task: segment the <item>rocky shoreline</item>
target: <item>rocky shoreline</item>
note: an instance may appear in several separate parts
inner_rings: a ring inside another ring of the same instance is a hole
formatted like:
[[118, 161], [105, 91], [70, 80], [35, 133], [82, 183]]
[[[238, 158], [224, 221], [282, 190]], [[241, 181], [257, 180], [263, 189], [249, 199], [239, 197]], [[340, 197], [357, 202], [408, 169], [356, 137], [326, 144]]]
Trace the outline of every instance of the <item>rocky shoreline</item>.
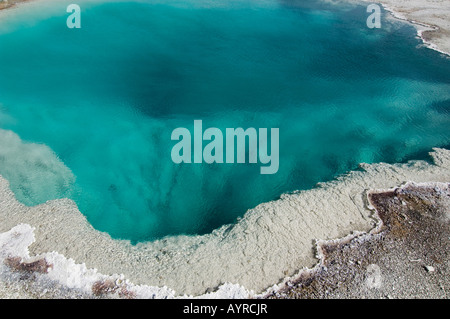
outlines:
[[357, 236], [347, 241], [332, 241], [319, 243], [318, 248], [321, 261], [313, 271], [302, 274], [296, 281], [290, 282], [283, 288], [271, 294], [268, 298], [283, 299], [338, 298], [449, 298], [450, 286], [450, 183], [408, 183], [404, 186], [390, 190], [373, 191], [368, 194], [369, 201], [375, 210], [380, 222], [378, 227], [371, 232]]
[[29, 0], [0, 0], [0, 10], [6, 9], [14, 6], [19, 3], [25, 2]]
[[[394, 17], [398, 19], [407, 21], [411, 23], [416, 27], [418, 35], [423, 41], [426, 46], [443, 54], [450, 55], [450, 0], [442, 0], [438, 1], [432, 0], [380, 0], [375, 2], [382, 4], [387, 11], [391, 12]], [[345, 1], [358, 2], [363, 1], [373, 3], [375, 1], [365, 0], [347, 0]]]

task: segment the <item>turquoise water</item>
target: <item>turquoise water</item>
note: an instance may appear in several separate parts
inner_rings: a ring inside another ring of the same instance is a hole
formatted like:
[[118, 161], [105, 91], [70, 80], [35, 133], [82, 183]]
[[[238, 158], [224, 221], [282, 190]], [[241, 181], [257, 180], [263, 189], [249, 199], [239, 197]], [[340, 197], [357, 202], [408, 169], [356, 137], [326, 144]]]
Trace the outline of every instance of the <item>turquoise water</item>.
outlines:
[[[78, 1], [82, 9], [82, 29], [74, 30], [66, 28], [66, 1], [58, 1], [52, 6], [35, 6], [33, 10], [17, 10], [14, 14], [0, 15], [0, 128], [16, 132], [24, 142], [38, 144], [28, 151], [3, 152], [0, 157], [0, 173], [10, 181], [13, 190], [22, 202], [30, 206], [61, 197], [72, 197], [94, 227], [113, 236], [138, 242], [176, 234], [204, 234], [226, 223], [232, 223], [247, 210], [260, 203], [276, 199], [283, 193], [308, 188], [357, 167], [360, 162], [398, 162], [420, 157], [431, 148], [450, 144], [450, 61], [434, 51], [417, 47], [420, 43], [412, 26], [383, 19], [383, 28], [371, 30], [366, 27], [366, 6], [325, 5], [317, 1], [179, 1], [104, 2]], [[202, 119], [204, 127], [233, 128], [280, 128], [280, 168], [276, 175], [260, 175], [260, 164], [174, 164], [171, 159], [171, 132], [178, 127], [192, 128], [195, 119]], [[47, 145], [71, 172], [42, 160], [48, 153], [34, 157], [41, 149], [38, 145]], [[14, 167], [15, 160], [14, 155], [23, 165]], [[26, 177], [38, 170], [34, 178]]]

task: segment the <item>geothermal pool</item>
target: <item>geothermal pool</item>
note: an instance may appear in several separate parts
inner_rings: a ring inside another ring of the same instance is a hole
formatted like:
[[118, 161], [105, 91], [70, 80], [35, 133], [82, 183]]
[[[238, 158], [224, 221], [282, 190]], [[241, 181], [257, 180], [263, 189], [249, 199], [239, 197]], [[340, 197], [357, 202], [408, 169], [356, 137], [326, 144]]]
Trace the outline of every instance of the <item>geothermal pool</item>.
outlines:
[[[116, 238], [140, 242], [171, 235], [208, 233], [224, 224], [233, 223], [256, 205], [279, 198], [280, 194], [313, 187], [357, 167], [359, 163], [398, 162], [421, 158], [433, 147], [450, 145], [450, 61], [428, 48], [417, 48], [421, 43], [413, 27], [383, 17], [381, 29], [368, 29], [366, 6], [332, 5], [313, 0], [306, 4], [301, 1], [165, 1], [111, 2], [78, 0], [82, 10], [82, 29], [67, 29], [67, 1], [42, 2], [39, 6], [32, 4], [0, 14], [0, 172], [9, 182], [18, 199], [29, 206], [64, 197], [72, 198], [92, 225]], [[194, 131], [194, 120], [202, 120], [204, 127], [214, 127], [224, 132], [229, 128], [279, 128], [279, 168], [276, 174], [260, 174], [261, 163], [174, 163], [170, 153], [176, 142], [171, 139], [172, 130], [181, 127]]]

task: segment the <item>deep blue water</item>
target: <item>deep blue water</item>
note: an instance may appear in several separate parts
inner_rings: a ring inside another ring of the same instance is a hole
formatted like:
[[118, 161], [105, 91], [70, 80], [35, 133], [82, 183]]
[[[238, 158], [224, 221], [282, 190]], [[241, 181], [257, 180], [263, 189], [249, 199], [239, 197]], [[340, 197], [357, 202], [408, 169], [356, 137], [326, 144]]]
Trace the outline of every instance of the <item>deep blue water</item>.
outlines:
[[[398, 162], [419, 157], [434, 147], [450, 145], [450, 60], [429, 49], [421, 48], [413, 27], [403, 23], [388, 21], [384, 14], [381, 29], [369, 29], [366, 25], [366, 6], [323, 5], [318, 1], [178, 1], [105, 2], [79, 1], [82, 9], [82, 28], [77, 30], [66, 28], [66, 1], [58, 1], [50, 8], [44, 6], [0, 16], [0, 127], [17, 133], [23, 141], [48, 145], [77, 179], [66, 184], [60, 170], [46, 165], [33, 165], [52, 174], [27, 180], [27, 172], [0, 164], [0, 173], [8, 179], [20, 200], [28, 205], [35, 205], [54, 198], [71, 197], [95, 228], [110, 233], [113, 237], [141, 241], [177, 234], [204, 234], [224, 224], [233, 222], [247, 210], [260, 203], [276, 199], [283, 193], [312, 187], [356, 167], [361, 162]], [[202, 119], [204, 127], [233, 128], [280, 128], [280, 168], [276, 175], [260, 175], [260, 164], [174, 164], [170, 156], [173, 145], [171, 134], [176, 127], [192, 128], [195, 119]], [[0, 157], [13, 156], [4, 150]], [[33, 191], [48, 188], [56, 192]]]

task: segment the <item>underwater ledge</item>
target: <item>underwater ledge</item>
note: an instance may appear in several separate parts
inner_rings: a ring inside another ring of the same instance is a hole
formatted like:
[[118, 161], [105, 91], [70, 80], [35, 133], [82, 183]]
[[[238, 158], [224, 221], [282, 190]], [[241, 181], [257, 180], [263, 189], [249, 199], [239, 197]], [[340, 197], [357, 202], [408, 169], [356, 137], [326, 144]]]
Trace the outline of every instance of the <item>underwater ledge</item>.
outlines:
[[279, 200], [261, 204], [247, 212], [236, 224], [223, 226], [209, 234], [200, 236], [174, 236], [133, 246], [129, 241], [112, 239], [108, 234], [95, 230], [87, 221], [74, 202], [68, 199], [55, 200], [33, 207], [27, 207], [16, 200], [7, 180], [0, 177], [0, 280], [6, 284], [0, 290], [0, 296], [9, 296], [12, 289], [17, 294], [37, 298], [36, 292], [17, 290], [23, 272], [31, 272], [35, 289], [62, 295], [67, 294], [81, 298], [100, 296], [110, 293], [110, 297], [129, 298], [171, 298], [175, 297], [226, 298], [240, 298], [261, 297], [283, 288], [288, 283], [317, 266], [321, 257], [317, 249], [316, 243], [342, 238], [346, 240], [380, 227], [373, 208], [369, 203], [368, 196], [371, 190], [395, 188], [409, 182], [419, 183], [432, 182], [448, 183], [450, 179], [450, 150], [436, 148], [430, 153], [431, 161], [411, 161], [399, 164], [360, 164], [360, 171], [352, 171], [313, 189], [282, 195]]

